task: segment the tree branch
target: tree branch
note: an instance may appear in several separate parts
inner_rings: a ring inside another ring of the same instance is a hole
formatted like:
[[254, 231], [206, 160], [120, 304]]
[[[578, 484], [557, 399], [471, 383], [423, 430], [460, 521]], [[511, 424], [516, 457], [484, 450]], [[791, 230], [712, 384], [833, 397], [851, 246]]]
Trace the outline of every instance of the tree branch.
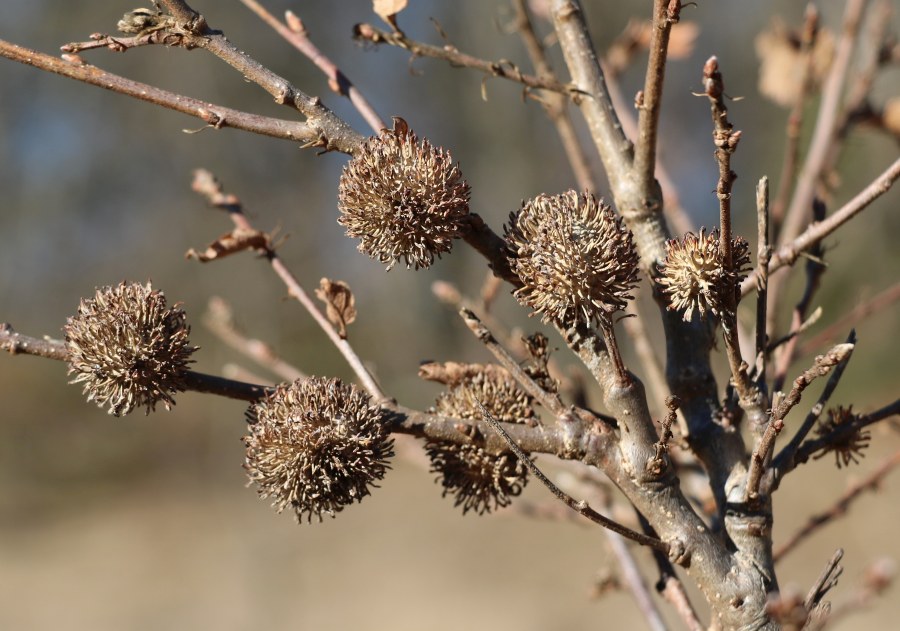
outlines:
[[214, 129], [230, 127], [277, 138], [307, 143], [315, 142], [318, 138], [318, 132], [306, 123], [261, 116], [221, 106], [164, 90], [111, 73], [86, 63], [71, 62], [5, 41], [0, 39], [0, 56], [50, 72], [135, 98], [156, 105], [198, 118]]
[[290, 9], [286, 13], [286, 24], [279, 21], [261, 4], [255, 0], [240, 0], [244, 4], [282, 37], [313, 62], [329, 78], [329, 86], [335, 93], [348, 98], [376, 134], [386, 125], [365, 97], [343, 72], [326, 56], [318, 48], [310, 39], [302, 21]]
[[653, 189], [656, 161], [657, 137], [662, 98], [668, 43], [672, 26], [680, 20], [681, 0], [654, 0], [649, 50], [649, 57], [644, 88], [638, 110], [638, 136], [635, 148], [634, 169], [643, 189], [649, 190]]
[[871, 473], [861, 480], [853, 483], [829, 508], [810, 517], [807, 522], [775, 551], [774, 558], [776, 562], [780, 560], [806, 539], [823, 527], [846, 514], [852, 503], [866, 492], [878, 490], [882, 480], [900, 464], [900, 449], [880, 463]]
[[[823, 221], [811, 225], [794, 240], [779, 247], [771, 259], [769, 269], [771, 275], [786, 266], [792, 265], [801, 254], [832, 233], [887, 192], [900, 176], [900, 157], [878, 177], [849, 201]], [[741, 284], [741, 293], [745, 296], [755, 289], [757, 273], [753, 272]]]
[[388, 32], [369, 24], [357, 24], [353, 31], [354, 39], [375, 45], [386, 44], [408, 50], [413, 56], [434, 58], [444, 60], [452, 66], [478, 70], [489, 76], [501, 78], [520, 83], [528, 88], [546, 90], [567, 94], [578, 91], [574, 86], [564, 84], [549, 76], [536, 76], [522, 73], [514, 63], [508, 60], [490, 61], [478, 58], [461, 52], [452, 45], [436, 46], [415, 41], [398, 31]]
[[[287, 287], [290, 295], [296, 299], [306, 309], [344, 357], [366, 390], [378, 401], [387, 397], [347, 340], [341, 337], [331, 322], [326, 318], [278, 256], [273, 247], [267, 244], [260, 251], [269, 262], [273, 269]], [[224, 194], [222, 186], [209, 171], [200, 169], [195, 172], [192, 187], [196, 192], [204, 196], [211, 205], [227, 212], [237, 229], [256, 232], [244, 213], [240, 201], [236, 196]]]

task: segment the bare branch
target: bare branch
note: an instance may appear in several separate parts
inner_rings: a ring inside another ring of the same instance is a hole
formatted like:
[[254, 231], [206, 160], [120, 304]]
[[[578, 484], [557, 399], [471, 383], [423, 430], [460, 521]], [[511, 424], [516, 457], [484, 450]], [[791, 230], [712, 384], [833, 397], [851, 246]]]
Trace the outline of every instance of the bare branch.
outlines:
[[[849, 201], [823, 221], [810, 226], [794, 240], [778, 248], [771, 260], [769, 268], [770, 275], [786, 266], [792, 265], [802, 253], [832, 233], [887, 192], [900, 176], [900, 157], [876, 179]], [[756, 288], [756, 273], [751, 273], [741, 284], [741, 295], [747, 295]]]
[[272, 118], [232, 109], [171, 92], [122, 77], [85, 63], [71, 62], [5, 41], [0, 39], [0, 56], [40, 69], [100, 87], [156, 105], [198, 118], [214, 129], [230, 127], [277, 138], [307, 143], [316, 142], [319, 133], [307, 123]]
[[551, 482], [535, 464], [531, 458], [512, 438], [506, 430], [490, 413], [484, 406], [479, 403], [484, 420], [501, 436], [508, 446], [537, 479], [553, 493], [556, 497], [570, 508], [594, 522], [628, 539], [668, 554], [670, 549], [669, 544], [657, 538], [649, 537], [628, 528], [604, 516], [593, 509], [584, 501], [577, 501]]
[[[286, 285], [290, 294], [306, 309], [344, 357], [367, 391], [378, 401], [385, 399], [385, 395], [348, 341], [342, 338], [334, 326], [320, 310], [277, 255], [272, 247], [267, 246], [260, 251], [270, 263], [273, 269]], [[227, 212], [237, 228], [250, 231], [255, 231], [243, 211], [242, 206], [237, 197], [225, 194], [221, 185], [212, 173], [203, 169], [195, 171], [192, 188], [207, 199], [210, 204]]]
[[[548, 117], [554, 125], [562, 143], [579, 189], [592, 191], [596, 193], [598, 189], [584, 150], [580, 142], [568, 109], [568, 98], [561, 93], [549, 92], [540, 101]], [[543, 45], [536, 35], [525, 0], [513, 0], [513, 7], [516, 14], [516, 27], [538, 76], [545, 77], [558, 81], [547, 59]]]
[[767, 293], [769, 260], [771, 253], [769, 237], [769, 184], [767, 176], [763, 176], [758, 183], [756, 191], [757, 224], [758, 230], [757, 295], [757, 303], [755, 333], [755, 350], [756, 354], [755, 373], [758, 384], [764, 384], [766, 379], [767, 345]]
[[225, 343], [253, 360], [258, 364], [287, 381], [293, 381], [304, 378], [305, 374], [278, 356], [271, 346], [260, 340], [249, 338], [237, 329], [231, 308], [222, 298], [212, 297], [209, 301], [203, 319], [204, 324]]
[[854, 483], [828, 508], [810, 517], [805, 524], [785, 541], [774, 553], [774, 558], [776, 562], [780, 560], [806, 539], [823, 527], [846, 514], [852, 503], [866, 492], [878, 490], [882, 481], [900, 464], [900, 449], [885, 459], [866, 477]]
[[869, 316], [878, 313], [900, 299], [900, 281], [884, 290], [870, 299], [857, 305], [854, 309], [815, 335], [810, 337], [800, 348], [798, 355], [806, 355], [823, 345], [828, 343], [841, 332], [855, 326]]
[[784, 419], [793, 407], [799, 403], [803, 392], [816, 378], [824, 376], [834, 367], [847, 361], [855, 345], [847, 343], [837, 345], [824, 355], [817, 357], [812, 367], [796, 378], [791, 391], [772, 412], [772, 416], [754, 450], [751, 458], [750, 467], [747, 478], [746, 501], [751, 501], [758, 498], [760, 481], [770, 454], [774, 446], [775, 439], [784, 427]]
[[[823, 411], [840, 380], [853, 352], [841, 363], [836, 366], [818, 399], [789, 443], [782, 450], [774, 460], [772, 467], [775, 477], [772, 490], [776, 489], [784, 475], [795, 467], [795, 455], [801, 444], [813, 427]], [[847, 344], [856, 344], [856, 333], [852, 329], [846, 341]]]
[[681, 0], [654, 0], [649, 50], [649, 57], [644, 88], [639, 106], [638, 125], [638, 136], [635, 147], [634, 168], [637, 178], [642, 181], [642, 187], [646, 190], [653, 189], [656, 161], [657, 137], [669, 37], [673, 25], [679, 21], [681, 7]]
[[501, 365], [505, 368], [530, 396], [539, 402], [549, 411], [558, 417], [568, 412], [558, 395], [546, 391], [527, 374], [509, 352], [498, 343], [496, 339], [473, 311], [463, 308], [459, 313], [466, 325], [476, 337], [495, 357]]
[[376, 134], [386, 126], [365, 97], [343, 72], [326, 56], [320, 51], [310, 39], [302, 21], [291, 11], [286, 11], [286, 23], [281, 22], [256, 0], [240, 0], [244, 4], [282, 37], [313, 62], [329, 78], [329, 86], [335, 93], [348, 98]]
[[780, 235], [779, 242], [782, 246], [794, 240], [808, 220], [817, 185], [823, 173], [830, 147], [835, 138], [835, 122], [840, 108], [844, 85], [858, 34], [862, 15], [869, 0], [849, 0], [846, 5], [842, 27], [842, 34], [839, 40], [832, 65], [823, 87], [822, 99], [815, 126], [814, 136], [807, 151], [807, 156], [799, 177], [790, 206], [786, 212]]
[[416, 41], [398, 31], [388, 32], [369, 24], [359, 24], [354, 27], [354, 39], [373, 44], [387, 44], [407, 50], [415, 57], [426, 57], [444, 60], [454, 67], [471, 68], [482, 72], [487, 76], [501, 78], [520, 83], [529, 88], [547, 90], [567, 94], [578, 91], [574, 86], [561, 83], [554, 78], [546, 76], [536, 76], [522, 73], [514, 63], [508, 60], [488, 61], [461, 52], [452, 45], [436, 46]]
[[259, 63], [234, 45], [220, 32], [211, 29], [203, 17], [195, 12], [183, 0], [160, 0], [177, 22], [175, 29], [184, 37], [185, 46], [201, 48], [210, 52], [232, 66], [247, 79], [258, 85], [271, 95], [277, 103], [294, 109], [307, 117], [307, 125], [313, 129], [317, 138], [314, 144], [328, 150], [335, 150], [351, 154], [361, 146], [365, 138], [321, 103], [320, 99], [306, 94], [278, 75]]

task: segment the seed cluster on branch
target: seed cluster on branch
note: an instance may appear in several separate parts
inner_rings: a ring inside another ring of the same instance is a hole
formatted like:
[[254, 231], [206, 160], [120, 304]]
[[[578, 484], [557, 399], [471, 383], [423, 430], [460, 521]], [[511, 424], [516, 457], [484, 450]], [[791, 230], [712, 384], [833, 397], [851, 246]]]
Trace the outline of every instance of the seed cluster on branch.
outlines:
[[506, 239], [511, 252], [510, 265], [524, 285], [514, 293], [519, 301], [541, 315], [544, 321], [558, 323], [591, 322], [608, 322], [614, 312], [624, 309], [638, 281], [638, 255], [631, 233], [610, 206], [586, 192], [580, 194], [572, 190], [558, 195], [540, 195], [523, 203], [519, 211], [510, 215], [510, 222], [506, 229]]
[[369, 395], [356, 387], [336, 379], [312, 377], [279, 386], [268, 397], [253, 405], [248, 412], [249, 435], [244, 438], [246, 449], [245, 467], [260, 496], [271, 499], [278, 513], [289, 507], [294, 511], [299, 522], [316, 518], [321, 522], [324, 515], [334, 516], [348, 505], [362, 500], [390, 468], [389, 459], [394, 455], [392, 439], [386, 427], [381, 408], [371, 402]]
[[81, 300], [76, 314], [68, 319], [64, 329], [70, 374], [76, 375], [71, 383], [81, 383], [88, 400], [108, 409], [109, 413], [116, 416], [124, 415], [139, 407], [145, 407], [148, 414], [161, 402], [168, 411], [174, 403], [173, 394], [185, 390], [183, 377], [196, 347], [190, 346], [188, 338], [190, 331], [185, 314], [178, 305], [168, 308], [164, 293], [152, 289], [151, 284], [123, 283], [113, 287], [104, 287], [97, 290], [93, 298]]
[[343, 169], [339, 185], [340, 224], [346, 227], [347, 236], [360, 239], [359, 250], [391, 268], [401, 260], [409, 267], [428, 268], [436, 258], [451, 250], [453, 240], [463, 236], [469, 210], [470, 189], [448, 151], [433, 146], [426, 138], [421, 142], [402, 119], [395, 118], [393, 130], [384, 129], [378, 136], [370, 138]]
[[[480, 444], [478, 435], [471, 437], [471, 442], [461, 444], [442, 441], [427, 441], [426, 451], [431, 461], [431, 471], [437, 474], [445, 495], [453, 494], [455, 506], [461, 506], [464, 514], [471, 510], [481, 514], [509, 505], [514, 497], [519, 495], [528, 482], [528, 470], [515, 454], [508, 452], [497, 454], [486, 451]], [[479, 403], [500, 421], [512, 423], [536, 422], [537, 418], [530, 397], [520, 389], [506, 370], [493, 366], [487, 370], [470, 375], [439, 396], [432, 411], [445, 416], [467, 419], [482, 419], [482, 411]]]

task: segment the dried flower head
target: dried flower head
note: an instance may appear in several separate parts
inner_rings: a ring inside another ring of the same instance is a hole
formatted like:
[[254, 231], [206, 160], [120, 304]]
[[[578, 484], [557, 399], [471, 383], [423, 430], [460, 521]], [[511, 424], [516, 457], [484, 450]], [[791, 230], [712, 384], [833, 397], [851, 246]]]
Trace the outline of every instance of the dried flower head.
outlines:
[[510, 215], [510, 224], [506, 229], [506, 239], [511, 252], [510, 265], [524, 285], [514, 293], [518, 300], [533, 309], [547, 322], [609, 322], [612, 313], [624, 309], [637, 282], [638, 255], [634, 246], [632, 235], [612, 209], [589, 193], [568, 192], [553, 196], [543, 194], [523, 204], [519, 211]]
[[[443, 441], [427, 441], [426, 451], [431, 461], [431, 471], [437, 474], [445, 497], [449, 492], [455, 496], [454, 506], [462, 506], [463, 514], [471, 510], [481, 514], [509, 505], [512, 497], [518, 496], [527, 483], [528, 469], [511, 451], [498, 454], [489, 453], [477, 442], [459, 444]], [[500, 422], [524, 422], [536, 418], [530, 397], [516, 386], [509, 374], [495, 366], [495, 370], [474, 375], [439, 396], [433, 411], [446, 416], [468, 419], [482, 419], [482, 414], [479, 402]]]
[[870, 432], [859, 428], [854, 431], [846, 431], [859, 417], [852, 412], [852, 405], [846, 408], [840, 406], [828, 410], [828, 419], [821, 419], [816, 433], [821, 437], [829, 436], [831, 441], [827, 448], [821, 453], [815, 456], [816, 459], [823, 457], [827, 452], [834, 452], [836, 465], [839, 469], [852, 463], [859, 464], [859, 459], [864, 456], [863, 452], [869, 445], [871, 438]]
[[362, 500], [389, 469], [388, 459], [393, 456], [393, 441], [385, 425], [381, 408], [372, 403], [368, 394], [339, 380], [311, 377], [288, 384], [281, 384], [268, 396], [249, 409], [250, 434], [244, 438], [246, 449], [245, 468], [262, 498], [271, 497], [278, 513], [290, 506], [301, 523], [305, 514], [308, 523], [314, 516], [321, 522], [324, 513], [333, 516], [346, 506]]
[[723, 310], [729, 288], [737, 290], [739, 282], [745, 275], [750, 265], [749, 244], [742, 238], [738, 237], [732, 240], [732, 271], [727, 270], [719, 251], [719, 233], [717, 229], [706, 235], [702, 228], [698, 236], [689, 232], [681, 239], [673, 239], [666, 242], [667, 258], [661, 269], [661, 276], [659, 280], [664, 292], [669, 295], [669, 308], [684, 312], [684, 321], [690, 321], [695, 309], [704, 317], [709, 311], [718, 316]]
[[115, 287], [104, 287], [97, 290], [94, 298], [81, 301], [76, 314], [68, 318], [64, 329], [70, 373], [76, 375], [71, 383], [82, 383], [88, 401], [94, 401], [115, 416], [127, 414], [137, 407], [145, 407], [148, 414], [159, 401], [168, 409], [175, 403], [171, 394], [185, 390], [184, 374], [196, 348], [189, 345], [190, 328], [185, 321], [185, 313], [176, 305], [167, 309], [165, 295], [148, 285], [124, 282]]
[[436, 257], [451, 250], [453, 240], [462, 236], [467, 220], [470, 190], [457, 165], [453, 164], [450, 153], [435, 147], [426, 139], [421, 142], [402, 119], [394, 118], [394, 128], [369, 139], [343, 170], [339, 185], [340, 224], [347, 228], [347, 236], [360, 238], [359, 250], [391, 267], [402, 258], [407, 267], [428, 268]]

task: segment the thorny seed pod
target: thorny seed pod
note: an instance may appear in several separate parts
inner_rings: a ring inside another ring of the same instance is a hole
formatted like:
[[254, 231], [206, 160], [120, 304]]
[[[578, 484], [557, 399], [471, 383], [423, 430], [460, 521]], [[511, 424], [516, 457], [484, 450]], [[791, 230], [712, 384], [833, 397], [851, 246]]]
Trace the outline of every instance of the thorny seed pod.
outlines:
[[467, 221], [470, 190], [457, 165], [453, 164], [450, 153], [435, 147], [426, 139], [421, 142], [402, 119], [395, 117], [393, 130], [382, 130], [378, 136], [370, 138], [344, 168], [339, 185], [340, 224], [346, 227], [348, 236], [361, 239], [358, 249], [391, 268], [402, 258], [407, 267], [428, 268], [436, 257], [451, 250], [453, 240], [463, 235]]
[[703, 318], [708, 311], [719, 317], [725, 305], [728, 288], [738, 292], [740, 280], [744, 277], [750, 266], [749, 244], [741, 236], [732, 240], [732, 270], [726, 270], [719, 249], [719, 233], [717, 229], [706, 235], [702, 228], [698, 235], [689, 232], [681, 239], [673, 239], [666, 242], [667, 257], [660, 269], [661, 273], [659, 281], [669, 298], [669, 309], [684, 311], [683, 319], [690, 322], [695, 308]]
[[851, 406], [846, 407], [840, 406], [828, 410], [828, 418], [821, 420], [817, 429], [817, 434], [821, 437], [829, 436], [836, 432], [841, 432], [840, 438], [831, 443], [823, 452], [815, 456], [815, 459], [819, 459], [829, 452], [834, 452], [836, 465], [839, 469], [852, 463], [859, 464], [859, 459], [864, 456], [863, 452], [869, 445], [871, 438], [870, 432], [861, 429], [844, 433], [845, 429], [857, 420], [858, 415], [854, 414]]
[[[445, 496], [449, 493], [455, 496], [454, 506], [462, 506], [463, 514], [471, 510], [481, 514], [509, 505], [512, 497], [518, 496], [528, 481], [528, 469], [512, 452], [493, 454], [484, 450], [475, 437], [475, 442], [460, 444], [442, 441], [427, 441], [426, 451], [431, 461], [431, 471], [437, 474]], [[529, 396], [517, 387], [507, 372], [498, 369], [476, 375], [440, 395], [432, 411], [447, 416], [468, 419], [482, 419], [482, 414], [479, 402], [500, 422], [521, 422], [536, 418]]]
[[116, 416], [127, 414], [136, 408], [144, 406], [148, 414], [160, 401], [168, 411], [174, 403], [172, 394], [185, 390], [183, 377], [192, 354], [197, 348], [189, 345], [190, 328], [185, 321], [185, 313], [176, 305], [167, 309], [164, 293], [152, 289], [151, 284], [123, 283], [115, 287], [104, 287], [97, 290], [94, 298], [81, 301], [76, 314], [68, 318], [64, 330], [70, 373], [76, 375], [71, 383], [82, 383], [88, 401], [94, 401], [101, 407], [108, 407], [108, 412]]
[[511, 266], [524, 285], [514, 293], [518, 300], [541, 314], [544, 321], [560, 323], [579, 321], [584, 323], [599, 322], [610, 323], [613, 312], [624, 309], [638, 280], [638, 256], [631, 233], [608, 205], [596, 199], [591, 193], [568, 192], [553, 196], [543, 194], [523, 204], [519, 211], [510, 215], [510, 225], [506, 227], [506, 239], [512, 254], [510, 258]]
[[314, 516], [321, 522], [324, 514], [334, 516], [346, 506], [362, 500], [384, 475], [389, 466], [388, 461], [393, 455], [393, 441], [384, 423], [382, 410], [372, 403], [368, 394], [339, 380], [312, 377], [277, 386], [269, 396], [252, 406], [248, 412], [250, 434], [243, 439], [246, 446], [245, 467], [260, 496], [273, 498], [273, 505], [280, 514], [287, 506], [293, 509], [299, 522], [310, 522]]

